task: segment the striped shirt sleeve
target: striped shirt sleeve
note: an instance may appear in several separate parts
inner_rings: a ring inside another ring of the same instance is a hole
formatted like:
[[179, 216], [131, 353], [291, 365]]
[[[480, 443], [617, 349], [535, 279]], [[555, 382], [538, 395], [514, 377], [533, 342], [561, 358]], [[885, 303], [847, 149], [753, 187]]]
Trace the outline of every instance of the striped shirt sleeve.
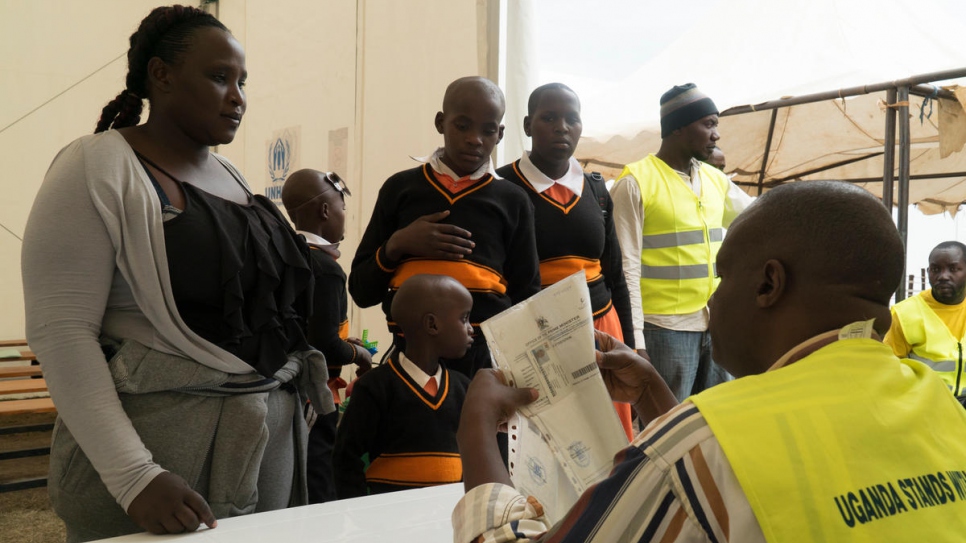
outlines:
[[587, 490], [559, 524], [550, 527], [538, 502], [532, 497], [524, 497], [508, 486], [491, 484], [472, 489], [459, 503], [453, 513], [454, 543], [493, 543], [515, 541], [612, 543], [619, 542], [722, 542], [726, 541], [765, 542], [762, 533], [720, 446], [694, 404], [685, 403], [653, 422], [634, 442], [615, 457], [615, 466], [609, 477]]

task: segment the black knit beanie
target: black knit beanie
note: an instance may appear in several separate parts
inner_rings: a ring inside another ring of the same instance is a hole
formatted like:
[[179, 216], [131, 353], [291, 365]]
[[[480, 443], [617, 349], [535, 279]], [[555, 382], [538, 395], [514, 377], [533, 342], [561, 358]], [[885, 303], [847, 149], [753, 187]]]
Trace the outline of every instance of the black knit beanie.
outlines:
[[661, 138], [665, 138], [672, 132], [706, 116], [719, 113], [713, 101], [692, 83], [688, 83], [683, 85], [675, 86], [661, 96], [660, 102], [661, 128]]

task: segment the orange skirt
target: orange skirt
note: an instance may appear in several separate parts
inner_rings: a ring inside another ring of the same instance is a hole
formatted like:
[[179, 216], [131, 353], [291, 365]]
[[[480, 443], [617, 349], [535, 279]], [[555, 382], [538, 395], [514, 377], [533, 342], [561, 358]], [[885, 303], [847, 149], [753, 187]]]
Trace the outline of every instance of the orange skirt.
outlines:
[[[606, 333], [614, 337], [623, 342], [623, 336], [620, 321], [615, 309], [612, 305], [609, 310], [599, 317], [593, 320], [595, 329]], [[630, 404], [614, 402], [614, 406], [629, 441], [632, 441], [635, 437], [632, 424], [632, 413]]]

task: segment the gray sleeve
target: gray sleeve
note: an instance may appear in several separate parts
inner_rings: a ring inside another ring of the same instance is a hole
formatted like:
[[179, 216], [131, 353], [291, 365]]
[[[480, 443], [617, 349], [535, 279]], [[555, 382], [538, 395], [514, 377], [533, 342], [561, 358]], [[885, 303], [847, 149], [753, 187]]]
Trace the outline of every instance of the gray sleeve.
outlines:
[[106, 181], [102, 179], [88, 179], [83, 143], [78, 141], [62, 150], [49, 169], [32, 207], [25, 230], [22, 253], [22, 270], [26, 317], [26, 337], [41, 363], [51, 396], [61, 417], [113, 496], [125, 510], [150, 481], [164, 470], [154, 463], [122, 407], [98, 340], [115, 269], [115, 249], [105, 226], [91, 200], [87, 184]]

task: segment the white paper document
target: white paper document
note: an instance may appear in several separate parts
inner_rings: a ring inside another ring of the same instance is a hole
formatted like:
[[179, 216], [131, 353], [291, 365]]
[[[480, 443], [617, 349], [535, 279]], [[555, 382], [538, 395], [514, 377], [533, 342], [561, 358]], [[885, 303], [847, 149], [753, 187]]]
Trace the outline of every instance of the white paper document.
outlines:
[[511, 478], [520, 493], [532, 495], [542, 503], [549, 518], [555, 522], [574, 504], [583, 490], [605, 477], [611, 469], [614, 455], [629, 444], [595, 362], [593, 320], [585, 274], [580, 271], [481, 324], [494, 360], [507, 377], [511, 386], [537, 388], [540, 397], [521, 411], [521, 415], [509, 423], [509, 454]]

